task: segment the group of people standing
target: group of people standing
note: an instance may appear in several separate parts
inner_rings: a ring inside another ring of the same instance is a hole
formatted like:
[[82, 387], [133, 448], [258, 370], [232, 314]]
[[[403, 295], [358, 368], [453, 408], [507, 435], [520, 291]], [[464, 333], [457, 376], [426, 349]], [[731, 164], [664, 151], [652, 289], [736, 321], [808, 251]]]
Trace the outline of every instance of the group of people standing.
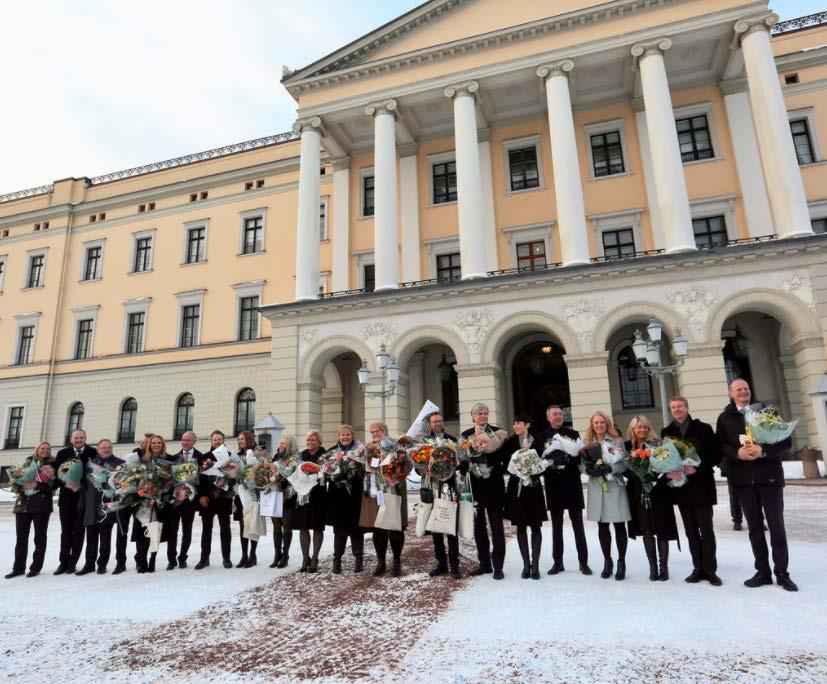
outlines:
[[[788, 553], [783, 517], [783, 456], [791, 446], [789, 439], [774, 445], [743, 444], [744, 415], [751, 405], [750, 385], [738, 378], [730, 383], [730, 402], [718, 418], [716, 429], [690, 415], [687, 399], [674, 396], [668, 403], [673, 420], [659, 436], [681, 439], [695, 447], [701, 464], [659, 477], [652, 487], [640, 480], [622, 457], [611, 463], [584, 461], [580, 455], [557, 450], [547, 454], [549, 467], [526, 482], [507, 470], [512, 454], [533, 442], [539, 452], [558, 435], [576, 442], [582, 436], [564, 423], [564, 413], [558, 405], [547, 408], [548, 427], [534, 430], [529, 416], [515, 415], [512, 434], [501, 440], [492, 439], [490, 448], [472, 464], [461, 460], [456, 475], [443, 482], [423, 481], [419, 499], [425, 503], [443, 495], [457, 501], [461, 485], [469, 482], [474, 504], [473, 534], [479, 563], [469, 575], [492, 574], [495, 580], [504, 579], [505, 519], [514, 526], [523, 563], [522, 578], [539, 580], [543, 522], [552, 520], [552, 563], [547, 575], [564, 573], [563, 523], [566, 512], [573, 530], [580, 573], [591, 576], [583, 516], [596, 524], [603, 559], [602, 578], [625, 579], [628, 538], [642, 537], [652, 581], [667, 581], [670, 542], [679, 539], [674, 508], [678, 506], [694, 567], [686, 582], [719, 585], [712, 507], [718, 502], [713, 468], [723, 466], [746, 519], [757, 571], [744, 585], [756, 587], [775, 582], [790, 592], [798, 589], [788, 574]], [[377, 455], [388, 438], [388, 427], [379, 421], [369, 426], [370, 440], [366, 446], [357, 440], [352, 426], [342, 424], [337, 432], [336, 452], [358, 462], [358, 477], [322, 483], [299, 495], [285, 477], [275, 482], [283, 503], [271, 521], [275, 553], [270, 567], [287, 567], [294, 530], [298, 531], [302, 572], [317, 573], [326, 526], [333, 528], [333, 572], [339, 574], [349, 540], [355, 572], [364, 572], [364, 535], [371, 532], [376, 558], [373, 576], [386, 575], [388, 545], [392, 554], [390, 575], [400, 576], [408, 515], [406, 482], [390, 486], [381, 475]], [[156, 560], [144, 522], [132, 507], [121, 508], [102, 515], [100, 491], [84, 482], [72, 484], [53, 479], [26, 484], [27, 496], [19, 495], [15, 507], [17, 537], [13, 569], [5, 578], [37, 575], [42, 570], [53, 499], [52, 482], [59, 488], [58, 503], [61, 530], [59, 564], [54, 574], [106, 573], [116, 528], [115, 575], [125, 571], [130, 525], [138, 573], [154, 572]], [[237, 569], [257, 565], [257, 541], [244, 534], [244, 505], [233, 489], [207, 472], [217, 460], [214, 452], [225, 443], [225, 435], [217, 429], [210, 435], [210, 452], [195, 450], [196, 436], [191, 431], [182, 436], [180, 452], [169, 455], [163, 437], [148, 433], [136, 451], [144, 462], [197, 463], [199, 474], [195, 497], [175, 505], [162, 506], [156, 511], [162, 541], [167, 543], [167, 570], [187, 567], [194, 517], [199, 512], [202, 525], [198, 570], [209, 566], [214, 522], [218, 518], [223, 566], [231, 569], [231, 518], [239, 522], [242, 553]], [[50, 445], [43, 441], [30, 458], [54, 474], [69, 459], [80, 459], [85, 469], [118, 467], [124, 462], [112, 453], [112, 442], [104, 438], [94, 447], [87, 444], [84, 430], [75, 430], [70, 443], [52, 458]], [[620, 455], [659, 442], [645, 416], [633, 417], [624, 439], [606, 412], [595, 412], [581, 440], [585, 446], [606, 444]], [[272, 461], [322, 464], [326, 452], [319, 430], [310, 430], [300, 453], [294, 437], [284, 435]], [[458, 534], [432, 533], [436, 564], [429, 575], [460, 577]], [[504, 434], [498, 427], [488, 424], [489, 408], [478, 402], [471, 410], [473, 424], [461, 437]], [[423, 439], [458, 442], [444, 430], [443, 416], [436, 411], [425, 418]], [[257, 446], [252, 432], [238, 434], [238, 455], [242, 457]], [[33, 526], [35, 550], [26, 574], [29, 535]], [[390, 505], [394, 525], [376, 524]], [[771, 570], [764, 521], [769, 527], [774, 566]], [[669, 487], [669, 480], [686, 479], [684, 486]], [[584, 498], [581, 472], [589, 476]], [[78, 568], [85, 541], [84, 565]]]

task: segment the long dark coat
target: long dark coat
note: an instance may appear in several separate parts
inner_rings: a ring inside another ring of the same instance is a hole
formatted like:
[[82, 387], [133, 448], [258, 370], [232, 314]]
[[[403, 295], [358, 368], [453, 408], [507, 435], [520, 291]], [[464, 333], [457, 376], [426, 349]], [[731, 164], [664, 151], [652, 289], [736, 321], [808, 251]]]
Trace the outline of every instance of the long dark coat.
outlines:
[[[658, 478], [650, 494], [651, 508], [646, 508], [641, 500], [643, 492], [643, 484], [631, 468], [624, 472], [627, 477], [626, 488], [631, 516], [628, 525], [629, 536], [634, 539], [645, 534], [654, 534], [663, 539], [678, 540], [678, 534], [671, 492], [672, 488], [668, 486], [668, 480], [664, 475]], [[624, 446], [628, 454], [632, 448], [631, 442], [626, 442]]]
[[[229, 514], [232, 509], [234, 495], [230, 492], [221, 489], [215, 486], [215, 477], [204, 475], [204, 471], [209, 469], [216, 460], [212, 450], [197, 457], [200, 472], [198, 482], [196, 497], [199, 511], [203, 514]], [[207, 497], [209, 501], [207, 508], [202, 507], [200, 503], [201, 497]], [[211, 464], [207, 465], [208, 460]]]
[[697, 467], [695, 473], [687, 476], [687, 482], [684, 486], [677, 488], [671, 488], [672, 500], [674, 504], [696, 506], [717, 504], [717, 493], [713, 468], [721, 463], [721, 453], [720, 444], [710, 425], [689, 416], [687, 420], [688, 424], [686, 434], [682, 436], [678, 424], [674, 421], [661, 430], [662, 437], [669, 437], [684, 440], [694, 446], [701, 460], [701, 464]]
[[[54, 465], [56, 476], [56, 484], [59, 488], [58, 504], [60, 508], [72, 508], [82, 514], [84, 509], [85, 499], [85, 477], [81, 479], [80, 486], [77, 491], [73, 491], [57, 478], [57, 472], [59, 468], [63, 463], [76, 457], [74, 447], [68, 446], [60, 450], [56, 455]], [[97, 455], [97, 450], [86, 443], [81, 451], [80, 459], [85, 468], [89, 459]]]
[[[506, 494], [506, 517], [515, 525], [524, 525], [540, 523], [548, 519], [543, 491], [542, 476], [540, 475], [533, 477], [531, 486], [520, 486], [520, 478], [509, 473]], [[519, 437], [515, 434], [508, 437], [503, 444], [501, 452], [508, 454], [508, 458], [520, 448]]]
[[[334, 482], [326, 481], [321, 486], [326, 487], [326, 500], [325, 504], [326, 524], [332, 526], [336, 529], [350, 530], [358, 528], [363, 492], [363, 468], [346, 482]], [[353, 447], [357, 446], [355, 441]]]
[[[326, 491], [323, 483], [313, 487], [310, 493], [308, 503], [296, 506], [291, 526], [293, 530], [311, 530], [324, 531], [326, 519], [326, 506], [327, 500]], [[299, 459], [303, 462], [319, 463], [326, 450], [321, 446], [314, 456], [306, 449], [301, 452]]]
[[[585, 509], [585, 503], [580, 468], [581, 460], [579, 456], [569, 456], [563, 470], [552, 468], [547, 469], [544, 475], [546, 502], [548, 510], [553, 511], [572, 509], [581, 510]], [[563, 426], [558, 430], [550, 426], [536, 437], [538, 453], [542, 455], [545, 444], [557, 434], [575, 440], [581, 436], [575, 429]]]
[[[505, 479], [507, 460], [513, 452], [505, 456], [504, 448], [500, 448], [484, 456], [485, 462], [492, 470], [488, 478], [482, 478], [471, 475], [471, 483], [474, 500], [478, 507], [482, 507], [503, 510], [506, 502], [505, 489]], [[474, 435], [476, 429], [472, 427], [460, 433], [463, 439]], [[494, 432], [502, 429], [493, 425], [487, 426]]]

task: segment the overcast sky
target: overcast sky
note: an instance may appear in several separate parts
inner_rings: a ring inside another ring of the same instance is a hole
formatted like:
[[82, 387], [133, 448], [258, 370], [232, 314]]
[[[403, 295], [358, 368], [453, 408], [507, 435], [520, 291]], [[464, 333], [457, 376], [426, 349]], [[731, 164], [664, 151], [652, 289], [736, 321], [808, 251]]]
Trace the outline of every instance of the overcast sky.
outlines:
[[[420, 0], [148, 0], [129, 2], [124, 0], [28, 0], [24, 2], [3, 2], [0, 8], [0, 58], [2, 85], [0, 104], [0, 193], [41, 185], [66, 176], [92, 176], [288, 130], [295, 117], [295, 103], [279, 83], [283, 63], [294, 69], [309, 63], [420, 4]], [[822, 11], [826, 0], [771, 0], [771, 6], [784, 19]]]

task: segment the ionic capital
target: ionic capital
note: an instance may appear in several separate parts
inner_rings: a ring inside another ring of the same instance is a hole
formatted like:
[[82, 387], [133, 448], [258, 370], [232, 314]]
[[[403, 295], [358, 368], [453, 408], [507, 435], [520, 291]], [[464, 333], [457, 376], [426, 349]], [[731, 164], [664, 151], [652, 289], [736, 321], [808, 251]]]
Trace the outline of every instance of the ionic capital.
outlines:
[[475, 97], [479, 89], [479, 84], [475, 81], [471, 81], [466, 83], [458, 85], [447, 86], [444, 91], [444, 95], [448, 98], [453, 100], [454, 98], [464, 96]]
[[322, 120], [317, 116], [299, 119], [293, 124], [292, 129], [295, 133], [300, 134], [310, 131], [314, 131], [321, 134]]
[[388, 99], [368, 105], [365, 109], [365, 113], [369, 116], [374, 117], [384, 114], [390, 114], [396, 118], [397, 114], [397, 108], [398, 104], [396, 100], [392, 99]]
[[649, 56], [658, 55], [662, 56], [664, 52], [670, 49], [672, 45], [671, 39], [664, 37], [648, 42], [635, 44], [630, 50], [636, 64], [641, 59]]
[[555, 76], [563, 76], [567, 78], [569, 73], [573, 71], [574, 67], [574, 61], [567, 59], [538, 67], [535, 74], [544, 81]]
[[755, 16], [739, 20], [734, 25], [734, 30], [737, 41], [741, 41], [747, 36], [756, 32], [764, 32], [769, 33], [770, 29], [779, 21], [778, 15], [772, 12], [767, 12]]

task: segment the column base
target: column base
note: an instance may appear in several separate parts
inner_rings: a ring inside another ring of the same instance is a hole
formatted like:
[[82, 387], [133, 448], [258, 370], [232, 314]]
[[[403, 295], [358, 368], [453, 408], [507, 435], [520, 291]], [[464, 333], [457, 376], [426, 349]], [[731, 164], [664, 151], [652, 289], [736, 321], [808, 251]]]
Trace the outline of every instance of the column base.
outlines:
[[667, 248], [666, 251], [667, 254], [671, 254], [687, 252], [694, 252], [698, 250], [697, 245], [693, 244], [686, 244]]
[[488, 272], [478, 272], [476, 273], [471, 273], [462, 275], [461, 280], [468, 280], [484, 278], [488, 277]]

